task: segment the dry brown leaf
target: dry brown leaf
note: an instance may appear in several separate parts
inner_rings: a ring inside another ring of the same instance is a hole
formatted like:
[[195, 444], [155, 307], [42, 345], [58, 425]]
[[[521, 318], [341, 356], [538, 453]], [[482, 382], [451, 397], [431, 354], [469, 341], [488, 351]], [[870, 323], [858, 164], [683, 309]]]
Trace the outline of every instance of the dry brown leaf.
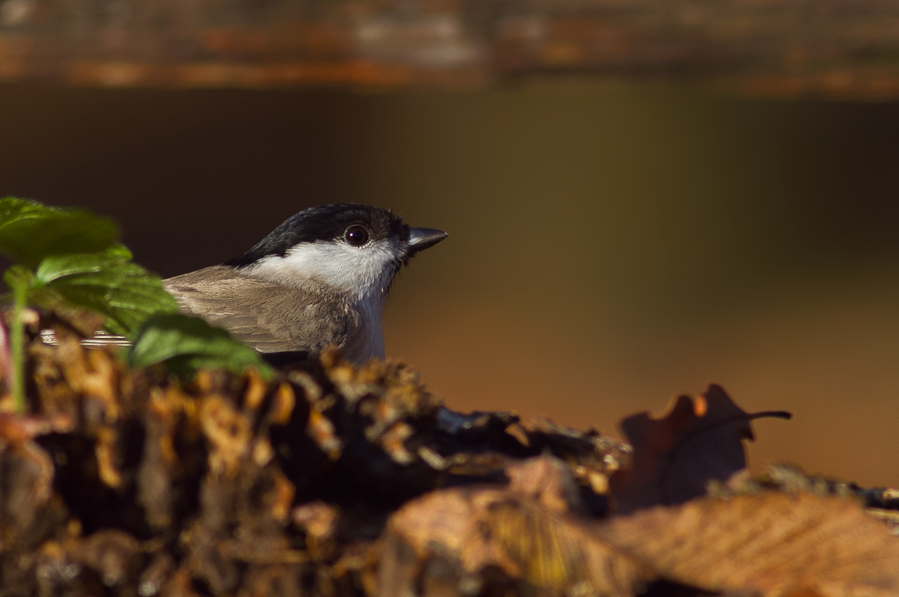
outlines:
[[790, 414], [779, 412], [749, 414], [739, 408], [719, 385], [711, 384], [704, 394], [694, 400], [684, 395], [677, 397], [666, 415], [659, 419], [654, 419], [646, 412], [635, 414], [619, 423], [623, 433], [634, 449], [632, 468], [615, 472], [610, 479], [610, 488], [619, 513], [624, 513], [660, 504], [677, 504], [705, 494], [707, 483], [712, 480], [724, 481], [747, 466], [742, 440], [753, 440], [750, 419], [766, 416], [789, 418]]
[[714, 591], [760, 594], [765, 597], [792, 595], [819, 595], [823, 597], [899, 595], [899, 541], [853, 501], [834, 497], [822, 497], [809, 494], [765, 493], [740, 495], [727, 499], [703, 498], [678, 507], [658, 507], [597, 526], [597, 533], [611, 544], [641, 561], [667, 579]]
[[253, 431], [247, 418], [237, 411], [231, 402], [225, 398], [214, 395], [204, 397], [200, 407], [200, 420], [203, 431], [211, 447], [208, 457], [210, 470], [218, 474], [235, 475], [243, 459], [250, 451], [250, 447]]
[[506, 468], [506, 476], [510, 479], [509, 490], [524, 496], [530, 497], [550, 511], [562, 513], [582, 510], [579, 494], [568, 467], [559, 459], [550, 457], [539, 457], [516, 463], [509, 464]]
[[31, 440], [39, 436], [51, 433], [64, 433], [70, 431], [74, 425], [70, 417], [65, 415], [41, 416], [0, 412], [0, 444], [20, 444]]
[[[551, 594], [563, 594], [575, 589], [584, 593], [623, 597], [632, 595], [653, 576], [646, 568], [591, 533], [585, 519], [563, 513], [573, 506], [560, 503], [564, 496], [569, 495], [570, 477], [551, 457], [540, 457], [515, 466], [512, 476], [515, 482], [508, 488], [462, 488], [437, 491], [409, 503], [392, 516], [388, 524], [388, 547], [383, 556], [379, 581], [379, 595], [397, 595], [409, 588], [409, 583], [428, 583], [427, 572], [435, 566], [427, 566], [435, 557], [448, 560], [459, 567], [461, 573], [478, 574], [491, 567], [497, 567], [510, 578], [525, 581]], [[406, 554], [394, 543], [398, 537], [411, 548], [414, 555]], [[418, 564], [417, 572], [409, 574], [413, 558]], [[537, 481], [547, 484], [536, 492]]]

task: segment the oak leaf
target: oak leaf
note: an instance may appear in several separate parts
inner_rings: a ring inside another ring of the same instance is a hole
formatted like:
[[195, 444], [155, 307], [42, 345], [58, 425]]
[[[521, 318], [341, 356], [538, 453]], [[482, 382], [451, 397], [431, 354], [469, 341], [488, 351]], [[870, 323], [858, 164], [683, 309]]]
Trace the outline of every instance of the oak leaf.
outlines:
[[595, 527], [596, 533], [608, 542], [668, 579], [711, 591], [721, 591], [730, 594], [756, 594], [766, 597], [793, 595], [817, 595], [821, 597], [883, 596], [899, 594], [899, 538], [892, 536], [884, 526], [871, 517], [854, 501], [836, 497], [823, 497], [805, 493], [771, 493], [736, 495], [727, 499], [703, 498], [678, 507], [657, 507], [627, 516], [618, 517]]
[[631, 468], [618, 471], [610, 477], [610, 489], [619, 513], [625, 513], [660, 504], [679, 504], [705, 494], [708, 482], [714, 480], [724, 481], [747, 467], [743, 441], [754, 439], [750, 423], [752, 419], [765, 416], [790, 417], [789, 413], [773, 412], [749, 414], [736, 405], [719, 385], [711, 384], [703, 394], [695, 399], [682, 395], [675, 399], [667, 415], [655, 420], [645, 411], [626, 418], [620, 423], [621, 430], [634, 449]]

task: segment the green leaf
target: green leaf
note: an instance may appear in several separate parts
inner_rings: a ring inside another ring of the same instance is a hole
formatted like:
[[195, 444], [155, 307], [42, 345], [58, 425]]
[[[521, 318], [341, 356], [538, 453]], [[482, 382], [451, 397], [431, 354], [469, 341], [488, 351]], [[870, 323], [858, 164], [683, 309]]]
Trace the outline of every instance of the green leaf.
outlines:
[[0, 253], [6, 254], [14, 261], [32, 269], [38, 266], [41, 260], [49, 256], [103, 251], [115, 244], [119, 229], [111, 219], [95, 215], [83, 210], [52, 208], [33, 201], [7, 197], [0, 200]]
[[262, 360], [258, 352], [232, 338], [225, 330], [211, 326], [202, 319], [178, 314], [156, 316], [147, 320], [141, 328], [129, 352], [128, 361], [132, 367], [145, 367], [165, 361], [170, 369], [177, 373], [189, 374], [200, 368], [223, 368], [238, 372], [254, 367], [267, 377], [271, 375], [271, 370]]
[[63, 300], [68, 306], [91, 310], [107, 317], [105, 328], [113, 334], [131, 334], [151, 315], [177, 312], [177, 304], [173, 297], [166, 292], [159, 277], [152, 274], [136, 264], [130, 262], [131, 252], [116, 243], [102, 252], [83, 254], [55, 255], [49, 256], [40, 262], [35, 273], [36, 286], [30, 297], [35, 303], [45, 307], [53, 307]]

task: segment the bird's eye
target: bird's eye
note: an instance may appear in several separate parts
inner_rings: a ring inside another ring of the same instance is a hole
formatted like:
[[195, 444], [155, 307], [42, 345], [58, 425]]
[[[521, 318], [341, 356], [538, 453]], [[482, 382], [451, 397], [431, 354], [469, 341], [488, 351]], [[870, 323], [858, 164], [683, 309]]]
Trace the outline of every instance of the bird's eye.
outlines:
[[368, 230], [362, 226], [354, 225], [347, 228], [344, 234], [344, 237], [351, 246], [359, 247], [367, 243], [369, 239], [370, 235]]

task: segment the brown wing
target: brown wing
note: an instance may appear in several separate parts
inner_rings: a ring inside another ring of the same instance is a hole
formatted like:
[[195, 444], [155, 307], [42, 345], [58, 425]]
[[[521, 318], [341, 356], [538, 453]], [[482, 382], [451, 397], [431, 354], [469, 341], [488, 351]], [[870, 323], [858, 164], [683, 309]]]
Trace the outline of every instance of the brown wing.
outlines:
[[[165, 280], [165, 287], [176, 299], [182, 312], [201, 317], [210, 323], [225, 329], [238, 339], [264, 353], [296, 351], [318, 352], [328, 344], [344, 345], [348, 337], [359, 325], [359, 317], [339, 295], [326, 298], [321, 292], [288, 288], [242, 274], [230, 266], [214, 266]], [[333, 309], [335, 302], [342, 307]]]

